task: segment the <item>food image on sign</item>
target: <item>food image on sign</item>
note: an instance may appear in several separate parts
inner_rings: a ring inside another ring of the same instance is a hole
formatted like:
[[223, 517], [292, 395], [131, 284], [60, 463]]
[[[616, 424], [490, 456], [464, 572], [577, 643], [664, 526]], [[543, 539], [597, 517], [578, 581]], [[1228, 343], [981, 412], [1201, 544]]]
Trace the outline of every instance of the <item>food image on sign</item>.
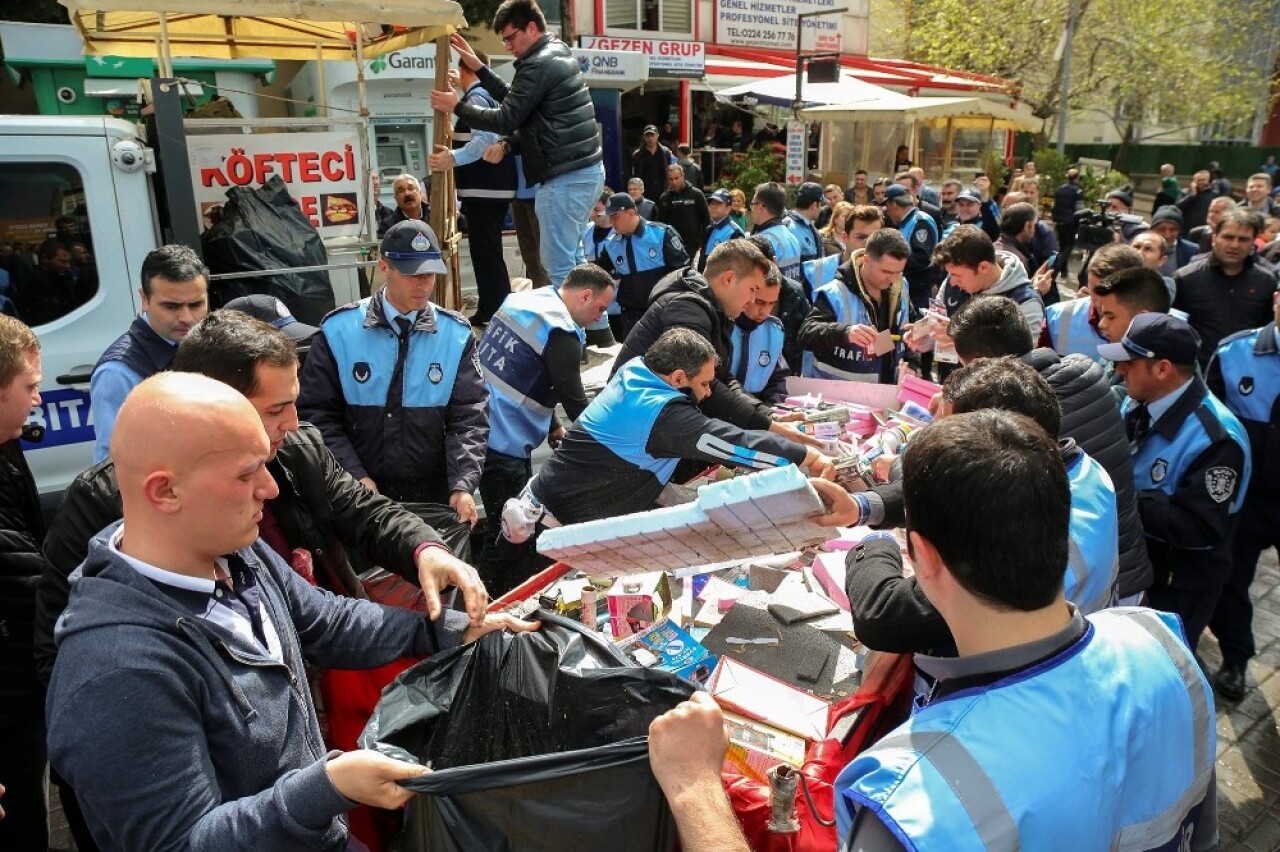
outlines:
[[359, 216], [355, 193], [343, 193], [322, 196], [322, 208], [325, 225], [333, 225], [354, 224], [359, 222]]

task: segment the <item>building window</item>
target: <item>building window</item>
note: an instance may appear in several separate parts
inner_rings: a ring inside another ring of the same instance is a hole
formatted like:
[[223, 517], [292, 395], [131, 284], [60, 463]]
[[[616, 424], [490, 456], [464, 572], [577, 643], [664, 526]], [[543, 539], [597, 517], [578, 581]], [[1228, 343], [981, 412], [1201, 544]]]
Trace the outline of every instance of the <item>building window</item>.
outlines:
[[691, 0], [606, 0], [606, 27], [612, 29], [679, 34], [692, 34], [692, 4]]

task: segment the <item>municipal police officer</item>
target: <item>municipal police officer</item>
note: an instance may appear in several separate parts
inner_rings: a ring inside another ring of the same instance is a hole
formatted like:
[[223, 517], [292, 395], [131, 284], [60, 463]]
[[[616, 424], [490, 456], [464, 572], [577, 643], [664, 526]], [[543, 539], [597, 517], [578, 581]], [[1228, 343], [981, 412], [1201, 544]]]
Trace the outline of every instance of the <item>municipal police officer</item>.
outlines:
[[698, 272], [703, 272], [711, 252], [720, 244], [729, 240], [745, 236], [745, 232], [730, 216], [732, 197], [726, 189], [716, 189], [707, 198], [708, 209], [711, 220], [705, 231], [697, 267]]
[[802, 280], [802, 248], [793, 228], [789, 227], [785, 215], [785, 191], [777, 183], [762, 183], [756, 187], [749, 211], [753, 226], [751, 234], [764, 236], [774, 247], [774, 261], [784, 276], [798, 281]]
[[1139, 495], [1139, 509], [1155, 574], [1148, 599], [1153, 607], [1179, 614], [1192, 651], [1210, 620], [1223, 586], [1231, 575], [1230, 536], [1250, 478], [1249, 441], [1239, 419], [1210, 392], [1195, 371], [1200, 337], [1186, 322], [1167, 314], [1143, 313], [1134, 318], [1120, 343], [1100, 345], [1099, 354], [1115, 362], [1117, 373], [1124, 378], [1129, 398], [1123, 407], [1134, 460], [1134, 476]]
[[424, 221], [407, 219], [390, 227], [380, 243], [379, 265], [387, 285], [373, 296], [335, 310], [323, 320], [301, 375], [300, 415], [318, 428], [339, 464], [368, 487], [397, 500], [449, 504], [463, 520], [475, 524], [477, 515], [472, 494], [479, 483], [488, 433], [487, 392], [476, 356], [475, 341], [466, 317], [430, 303], [437, 275], [445, 272], [436, 235]]
[[785, 282], [775, 265], [766, 275], [764, 285], [756, 290], [752, 299], [735, 320], [731, 333], [731, 358], [730, 371], [746, 392], [771, 405], [780, 402], [786, 397], [786, 377], [792, 373], [783, 355], [785, 332], [781, 320], [775, 315]]
[[[1109, 610], [1086, 617], [1064, 600], [1062, 567], [1068, 554], [1069, 483], [1058, 447], [1044, 431], [1020, 415], [1002, 411], [978, 411], [942, 419], [912, 438], [904, 455], [904, 488], [915, 577], [957, 641], [958, 657], [916, 656], [916, 665], [937, 680], [908, 721], [846, 765], [833, 786], [839, 847], [877, 852], [910, 849], [1212, 849], [1217, 840], [1214, 771], [1216, 736], [1211, 691], [1170, 616], [1139, 608]], [[688, 848], [748, 849], [719, 782], [725, 743], [719, 706], [700, 695], [656, 720], [649, 729], [650, 763]], [[849, 576], [874, 546], [900, 552], [898, 542], [873, 541], [848, 555]], [[834, 520], [853, 497], [833, 492]], [[1154, 747], [1137, 747], [1158, 731], [1161, 739]], [[1088, 723], [1075, 711], [1084, 700], [1089, 706]], [[992, 459], [999, 458], [1000, 476], [991, 476]]]
[[822, 239], [814, 224], [822, 210], [823, 192], [821, 185], [813, 182], [804, 182], [797, 188], [795, 207], [785, 213], [786, 223], [791, 227], [800, 245], [801, 263], [822, 257]]
[[608, 200], [606, 208], [613, 230], [605, 240], [602, 251], [595, 261], [618, 279], [617, 301], [621, 309], [614, 330], [615, 338], [623, 340], [648, 307], [653, 288], [662, 277], [689, 265], [689, 257], [678, 233], [666, 224], [648, 221], [639, 216], [633, 199], [627, 193], [614, 193]]
[[887, 188], [885, 210], [890, 220], [906, 239], [911, 252], [905, 270], [911, 302], [919, 310], [926, 310], [934, 288], [942, 279], [941, 270], [933, 263], [932, 256], [939, 241], [939, 236], [936, 222], [917, 208], [911, 192], [906, 187], [896, 184]]
[[1218, 348], [1208, 368], [1206, 382], [1210, 388], [1241, 421], [1250, 439], [1254, 472], [1237, 520], [1232, 546], [1232, 572], [1210, 624], [1222, 650], [1223, 663], [1213, 682], [1220, 694], [1235, 701], [1245, 693], [1245, 665], [1256, 651], [1251, 627], [1252, 607], [1249, 592], [1261, 551], [1280, 545], [1276, 522], [1280, 517], [1280, 330], [1280, 293], [1273, 297], [1275, 320], [1261, 328], [1228, 336]]
[[804, 350], [802, 375], [813, 378], [848, 379], [892, 384], [897, 382], [897, 366], [903, 353], [904, 328], [916, 314], [904, 289], [902, 274], [910, 254], [906, 239], [895, 229], [882, 229], [870, 235], [866, 248], [855, 250], [849, 261], [839, 267], [835, 279], [815, 291], [814, 306], [800, 330], [798, 340]]
[[[611, 517], [648, 509], [674, 474], [680, 459], [693, 459], [708, 464], [730, 464], [753, 469], [767, 469], [791, 463], [805, 466], [813, 476], [832, 476], [830, 461], [818, 451], [765, 431], [745, 430], [702, 414], [696, 404], [710, 394], [716, 367], [716, 351], [705, 337], [685, 327], [665, 331], [643, 356], [623, 365], [570, 429], [552, 457], [542, 466], [518, 501], [536, 509], [544, 526]], [[512, 531], [510, 504], [504, 515], [504, 527]]]
[[[600, 318], [613, 299], [614, 281], [602, 268], [584, 263], [570, 271], [559, 288], [537, 288], [511, 294], [504, 302], [479, 341], [478, 353], [490, 399], [490, 433], [480, 489], [488, 517], [498, 518], [508, 499], [516, 496], [532, 476], [531, 453], [547, 439], [558, 442], [565, 430], [555, 417], [556, 404], [562, 404], [570, 420], [576, 420], [588, 404], [580, 373], [580, 357], [585, 338], [584, 328]], [[491, 595], [503, 595], [524, 578], [511, 572], [519, 570], [498, 540], [497, 524], [492, 524], [481, 559], [482, 578]]]
[[584, 230], [582, 246], [585, 259], [589, 262], [594, 261], [600, 256], [604, 246], [604, 241], [613, 230], [607, 210], [608, 201], [612, 193], [606, 188], [602, 193], [593, 209], [590, 219]]

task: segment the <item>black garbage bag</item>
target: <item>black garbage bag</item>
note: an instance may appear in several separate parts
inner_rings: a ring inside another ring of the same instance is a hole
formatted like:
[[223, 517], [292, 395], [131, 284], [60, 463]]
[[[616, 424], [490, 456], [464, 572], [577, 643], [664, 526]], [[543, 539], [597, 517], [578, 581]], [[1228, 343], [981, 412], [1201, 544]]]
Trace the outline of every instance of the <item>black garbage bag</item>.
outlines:
[[406, 850], [529, 850], [608, 849], [612, 852], [646, 852], [676, 848], [675, 823], [649, 766], [646, 735], [650, 721], [691, 696], [694, 686], [670, 673], [633, 666], [608, 640], [576, 623], [547, 612], [538, 613], [542, 628], [532, 633], [492, 633], [477, 642], [434, 657], [407, 670], [386, 688], [360, 739], [360, 746], [430, 766], [435, 771], [402, 783], [419, 794], [408, 806]]
[[[290, 195], [284, 182], [276, 174], [259, 187], [233, 187], [227, 191], [227, 201], [221, 208], [219, 220], [201, 235], [203, 259], [213, 274], [259, 270], [272, 270], [327, 264], [327, 254], [319, 234]], [[315, 326], [336, 304], [328, 272], [322, 270], [308, 273], [289, 273], [212, 282], [210, 288], [210, 306], [216, 308], [235, 298], [256, 294], [267, 294], [282, 300], [297, 320]]]

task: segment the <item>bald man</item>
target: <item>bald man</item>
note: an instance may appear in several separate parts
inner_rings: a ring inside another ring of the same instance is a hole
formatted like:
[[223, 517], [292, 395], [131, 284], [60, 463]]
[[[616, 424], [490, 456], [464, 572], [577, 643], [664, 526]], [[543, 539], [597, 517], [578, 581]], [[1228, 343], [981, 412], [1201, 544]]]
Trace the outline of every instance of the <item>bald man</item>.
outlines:
[[303, 658], [326, 667], [369, 668], [405, 655], [428, 655], [503, 627], [526, 630], [535, 626], [495, 615], [468, 629], [466, 615], [448, 613], [437, 623], [415, 613], [333, 595], [306, 584], [257, 536], [265, 502], [279, 490], [266, 468], [272, 448], [261, 419], [248, 399], [224, 383], [192, 374], [169, 372], [147, 379], [132, 392], [119, 413], [111, 444], [123, 507], [123, 520], [94, 537], [86, 561], [72, 576], [70, 601], [55, 633], [59, 648], [46, 706], [51, 766], [75, 789], [99, 849], [343, 849], [348, 839], [343, 812], [359, 804], [396, 808], [412, 795], [395, 783], [426, 771], [366, 750], [326, 755], [306, 682]]

